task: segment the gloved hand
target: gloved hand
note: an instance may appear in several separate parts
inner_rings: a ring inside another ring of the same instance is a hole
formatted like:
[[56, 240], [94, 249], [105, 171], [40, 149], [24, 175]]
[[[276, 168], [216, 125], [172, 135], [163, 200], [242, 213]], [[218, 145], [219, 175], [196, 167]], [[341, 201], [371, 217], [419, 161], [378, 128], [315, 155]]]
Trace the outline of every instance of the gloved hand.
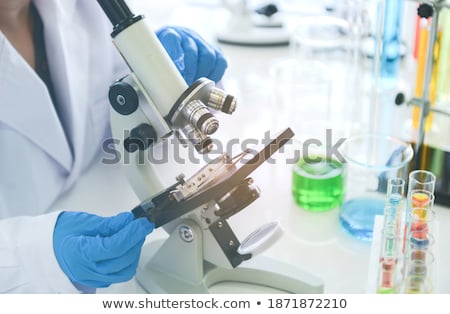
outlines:
[[227, 67], [227, 63], [221, 51], [209, 44], [194, 31], [183, 27], [164, 27], [155, 33], [187, 83], [189, 85], [197, 79], [201, 77], [205, 77], [217, 83], [222, 77]]
[[114, 283], [129, 281], [135, 274], [142, 247], [146, 236], [153, 231], [154, 224], [144, 218], [135, 219], [132, 213], [122, 213], [116, 216], [106, 218], [82, 212], [62, 212], [59, 216], [55, 225], [53, 237], [53, 245], [56, 258], [61, 268], [74, 284], [95, 288], [106, 287]]

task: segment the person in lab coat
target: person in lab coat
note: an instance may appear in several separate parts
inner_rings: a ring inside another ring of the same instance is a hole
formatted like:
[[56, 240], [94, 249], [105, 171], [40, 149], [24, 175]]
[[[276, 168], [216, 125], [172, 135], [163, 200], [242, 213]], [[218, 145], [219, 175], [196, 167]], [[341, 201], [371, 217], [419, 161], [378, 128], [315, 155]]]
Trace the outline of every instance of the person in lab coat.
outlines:
[[[130, 71], [112, 45], [110, 37], [111, 25], [95, 0], [0, 0], [0, 261], [0, 293], [77, 293], [129, 280], [134, 276], [143, 242], [154, 226], [146, 219], [133, 219], [132, 213], [122, 213], [113, 217], [101, 217], [83, 212], [47, 212], [57, 197], [70, 188], [81, 174], [98, 156], [102, 142], [109, 134], [109, 106], [107, 95], [110, 84]], [[190, 30], [174, 27], [165, 27], [156, 33], [188, 84], [202, 75], [218, 82], [226, 69], [226, 61], [218, 50], [204, 42], [199, 36]]]

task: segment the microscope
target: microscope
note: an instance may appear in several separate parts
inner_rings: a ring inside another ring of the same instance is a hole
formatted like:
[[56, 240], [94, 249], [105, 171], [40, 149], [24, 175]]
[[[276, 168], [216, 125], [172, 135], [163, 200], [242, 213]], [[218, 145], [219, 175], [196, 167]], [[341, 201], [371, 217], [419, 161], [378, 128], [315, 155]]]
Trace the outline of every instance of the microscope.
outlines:
[[225, 23], [217, 28], [216, 33], [217, 40], [222, 43], [227, 44], [247, 46], [279, 46], [288, 45], [290, 40], [291, 35], [284, 19], [280, 17], [281, 13], [276, 5], [271, 3], [260, 7], [254, 10], [250, 9], [247, 0], [221, 0], [222, 4], [230, 14], [225, 20]]
[[[119, 79], [110, 86], [109, 99], [111, 106], [111, 127], [114, 138], [119, 139], [122, 164], [132, 187], [141, 202], [132, 211], [136, 218], [145, 217], [155, 224], [155, 228], [161, 227], [169, 234], [166, 239], [148, 242], [143, 248], [136, 278], [143, 288], [150, 293], [209, 293], [212, 286], [224, 282], [232, 282], [272, 288], [280, 291], [294, 293], [321, 293], [324, 285], [320, 279], [298, 268], [274, 259], [255, 255], [271, 245], [282, 236], [282, 230], [277, 222], [268, 223], [259, 228], [242, 241], [235, 235], [227, 219], [244, 209], [260, 196], [260, 190], [249, 175], [269, 158], [293, 136], [292, 131], [288, 128], [273, 137], [266, 145], [246, 150], [236, 156], [231, 157], [226, 153], [218, 153], [201, 167], [194, 170], [198, 165], [190, 162], [193, 153], [205, 156], [212, 152], [213, 142], [210, 136], [218, 129], [219, 122], [212, 112], [234, 113], [237, 103], [236, 99], [215, 86], [214, 82], [202, 77], [188, 86], [154, 33], [142, 15], [134, 15], [123, 0], [97, 0], [113, 26], [112, 36], [113, 42], [130, 69], [130, 74]], [[188, 170], [193, 174], [187, 177], [182, 174]]]

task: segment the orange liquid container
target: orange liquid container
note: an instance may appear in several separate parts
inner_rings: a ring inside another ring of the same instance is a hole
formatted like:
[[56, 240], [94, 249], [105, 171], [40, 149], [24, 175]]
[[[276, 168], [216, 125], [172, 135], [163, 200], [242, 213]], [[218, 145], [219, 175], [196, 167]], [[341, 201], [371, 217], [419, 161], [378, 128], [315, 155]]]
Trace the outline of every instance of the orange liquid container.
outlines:
[[[417, 67], [416, 82], [414, 96], [421, 99], [423, 96], [424, 79], [427, 57], [430, 23], [430, 19], [421, 19], [418, 31], [418, 35], [416, 38], [418, 39], [417, 50]], [[434, 48], [432, 52], [433, 64], [431, 79], [429, 83], [429, 97], [430, 105], [433, 106], [436, 100], [436, 95], [439, 61], [440, 41], [442, 32], [439, 28], [435, 39]], [[414, 106], [413, 111], [413, 126], [416, 130], [419, 128], [420, 118], [420, 108]], [[433, 117], [433, 113], [429, 113], [425, 121], [424, 130], [427, 131], [430, 129]]]

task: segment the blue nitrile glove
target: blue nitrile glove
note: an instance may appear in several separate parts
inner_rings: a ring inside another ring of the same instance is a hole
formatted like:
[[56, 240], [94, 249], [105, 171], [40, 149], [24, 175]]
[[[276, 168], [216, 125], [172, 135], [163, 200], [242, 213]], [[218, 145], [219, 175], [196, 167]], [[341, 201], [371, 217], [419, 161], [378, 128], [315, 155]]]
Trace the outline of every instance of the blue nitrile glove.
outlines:
[[157, 36], [164, 47], [187, 83], [189, 85], [197, 79], [201, 77], [205, 77], [217, 83], [222, 77], [227, 67], [227, 63], [221, 51], [217, 48], [209, 44], [194, 31], [183, 27], [164, 27], [156, 32]]
[[114, 283], [129, 281], [135, 275], [142, 247], [146, 236], [153, 231], [155, 225], [145, 218], [134, 219], [133, 214], [128, 212], [107, 218], [81, 212], [62, 212], [59, 216], [55, 225], [53, 237], [53, 245], [56, 258], [61, 268], [74, 284], [95, 288], [106, 287]]

